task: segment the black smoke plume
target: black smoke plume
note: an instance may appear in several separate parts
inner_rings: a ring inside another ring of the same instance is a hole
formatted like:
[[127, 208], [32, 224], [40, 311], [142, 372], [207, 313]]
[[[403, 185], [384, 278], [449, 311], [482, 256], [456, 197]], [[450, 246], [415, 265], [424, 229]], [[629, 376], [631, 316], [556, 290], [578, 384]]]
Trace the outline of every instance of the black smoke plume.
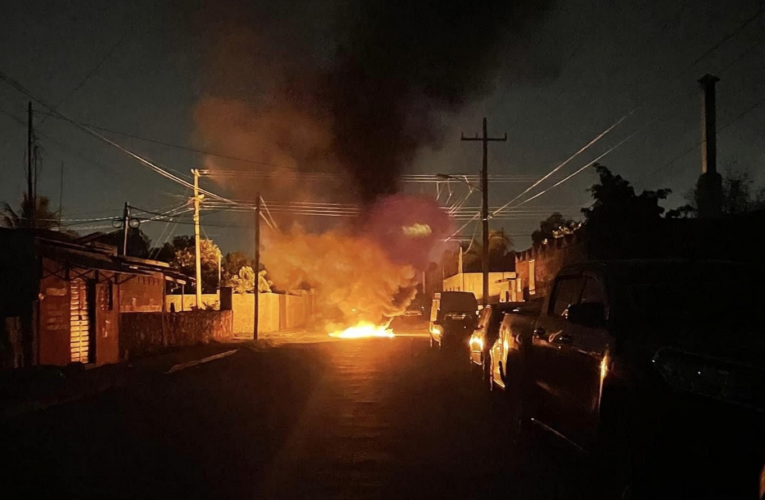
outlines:
[[[190, 41], [201, 49], [200, 99], [195, 118], [199, 140], [207, 147], [285, 167], [278, 180], [260, 180], [257, 186], [239, 183], [233, 189], [258, 189], [286, 199], [310, 199], [325, 195], [370, 204], [382, 196], [397, 191], [397, 177], [411, 164], [420, 148], [438, 146], [447, 119], [494, 88], [499, 78], [504, 85], [549, 79], [555, 72], [545, 72], [551, 58], [535, 53], [531, 41], [554, 0], [343, 0], [312, 2], [288, 0], [249, 2], [242, 0], [190, 0], [178, 4], [174, 15], [185, 12], [193, 30]], [[294, 172], [330, 172], [355, 181], [338, 187], [295, 176]], [[209, 167], [265, 169], [270, 168], [211, 158]]]
[[[550, 0], [496, 0], [473, 2], [461, 0], [369, 0], [357, 4], [339, 33], [337, 58], [326, 78], [328, 101], [334, 121], [334, 150], [338, 159], [355, 178], [366, 202], [397, 191], [397, 178], [412, 161], [419, 148], [435, 143], [441, 136], [443, 114], [459, 111], [463, 106], [490, 90], [501, 65], [516, 57], [536, 24], [550, 7]], [[526, 69], [518, 66], [517, 71], [525, 73]]]

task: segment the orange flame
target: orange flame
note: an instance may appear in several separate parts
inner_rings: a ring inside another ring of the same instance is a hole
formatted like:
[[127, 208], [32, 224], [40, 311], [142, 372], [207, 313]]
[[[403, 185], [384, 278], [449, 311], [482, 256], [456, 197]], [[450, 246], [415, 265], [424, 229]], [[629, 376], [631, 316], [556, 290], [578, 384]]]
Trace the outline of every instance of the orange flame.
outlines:
[[342, 331], [336, 331], [329, 334], [329, 336], [337, 338], [346, 339], [372, 338], [376, 337], [387, 338], [392, 338], [395, 336], [393, 332], [385, 327], [376, 325], [375, 324], [362, 322], [352, 327], [350, 327]]

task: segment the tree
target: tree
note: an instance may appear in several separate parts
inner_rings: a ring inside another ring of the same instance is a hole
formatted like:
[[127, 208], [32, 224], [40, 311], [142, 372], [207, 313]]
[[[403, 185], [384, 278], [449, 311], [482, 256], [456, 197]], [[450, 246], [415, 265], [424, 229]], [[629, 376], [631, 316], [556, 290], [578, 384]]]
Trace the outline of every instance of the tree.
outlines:
[[[765, 208], [765, 188], [755, 189], [754, 182], [750, 171], [746, 169], [736, 169], [728, 168], [723, 176], [722, 189], [722, 214], [732, 216], [739, 215]], [[698, 188], [694, 188], [686, 197], [688, 204], [669, 212], [667, 216], [678, 217], [687, 217], [694, 216], [698, 213], [699, 197]]]
[[[513, 251], [513, 243], [511, 238], [502, 230], [490, 230], [489, 235], [489, 264], [490, 270], [497, 271], [513, 269], [515, 259]], [[462, 244], [463, 252], [463, 268], [464, 272], [482, 272], [482, 244], [474, 240], [467, 245]], [[458, 272], [459, 249], [446, 253], [444, 260], [447, 267], [453, 269]]]
[[32, 214], [34, 217], [35, 227], [41, 229], [56, 229], [59, 227], [58, 220], [58, 212], [54, 212], [50, 210], [50, 200], [44, 196], [37, 197], [34, 208], [26, 193], [25, 193], [18, 209], [14, 209], [8, 202], [3, 203], [0, 219], [4, 227], [15, 228], [27, 228], [31, 227]]
[[[148, 258], [150, 254], [151, 244], [150, 238], [139, 228], [128, 228], [127, 251], [127, 256], [142, 258]], [[106, 233], [93, 240], [117, 247], [121, 252], [124, 242], [124, 235], [123, 230], [118, 230], [110, 233]]]
[[224, 281], [228, 283], [234, 278], [240, 277], [240, 270], [244, 267], [252, 267], [252, 259], [242, 252], [231, 252], [226, 254], [223, 260], [223, 273]]
[[569, 234], [575, 230], [579, 223], [573, 220], [565, 218], [560, 212], [555, 212], [546, 219], [540, 222], [540, 228], [532, 233], [532, 241], [534, 246], [540, 245], [546, 240], [550, 240], [565, 234]]
[[582, 210], [588, 225], [599, 225], [613, 229], [620, 227], [627, 227], [649, 223], [658, 220], [664, 212], [664, 208], [659, 205], [659, 200], [664, 200], [672, 191], [668, 189], [662, 189], [655, 191], [644, 190], [640, 195], [636, 194], [634, 189], [627, 180], [618, 175], [614, 175], [607, 167], [596, 163], [595, 168], [599, 175], [600, 183], [592, 186], [588, 191], [592, 193], [594, 201], [592, 206]]
[[[250, 266], [244, 266], [239, 269], [238, 274], [230, 279], [229, 285], [233, 287], [235, 293], [252, 293], [254, 289], [255, 275], [253, 268]], [[271, 292], [271, 287], [272, 283], [265, 278], [266, 270], [261, 270], [258, 274], [258, 289], [259, 293], [264, 293]]]
[[659, 201], [666, 198], [671, 192], [667, 189], [653, 191], [645, 190], [638, 195], [628, 181], [613, 173], [606, 167], [595, 164], [601, 182], [590, 188], [594, 202], [591, 207], [581, 210], [585, 217], [585, 227], [587, 239], [590, 249], [598, 258], [640, 256], [648, 255], [660, 239], [664, 208], [659, 205]]
[[495, 271], [514, 269], [515, 258], [513, 251], [513, 240], [505, 233], [504, 228], [500, 230], [490, 230], [489, 235], [489, 269]]
[[164, 243], [162, 247], [152, 249], [151, 253], [156, 260], [172, 264], [175, 258], [177, 250], [180, 250], [195, 246], [194, 236], [191, 236], [182, 235], [174, 237], [172, 241]]
[[[202, 239], [200, 242], [200, 250], [202, 293], [215, 293], [219, 285], [218, 270], [219, 260], [221, 256], [221, 251], [210, 239]], [[176, 248], [174, 257], [171, 263], [173, 266], [189, 276], [194, 276], [196, 271], [195, 262], [195, 256], [196, 252], [194, 238], [192, 237], [182, 237], [174, 239], [173, 244], [187, 245], [182, 248]], [[188, 286], [189, 292], [192, 287]]]

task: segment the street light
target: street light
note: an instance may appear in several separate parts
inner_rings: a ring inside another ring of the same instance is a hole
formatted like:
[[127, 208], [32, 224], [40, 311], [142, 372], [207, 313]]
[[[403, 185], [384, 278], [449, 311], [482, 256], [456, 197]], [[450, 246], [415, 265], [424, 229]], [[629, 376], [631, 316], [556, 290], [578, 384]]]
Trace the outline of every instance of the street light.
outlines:
[[436, 173], [434, 177], [445, 180], [455, 180], [464, 184], [465, 184], [472, 189], [482, 192], [482, 189], [469, 182], [466, 175], [460, 176], [440, 173]]

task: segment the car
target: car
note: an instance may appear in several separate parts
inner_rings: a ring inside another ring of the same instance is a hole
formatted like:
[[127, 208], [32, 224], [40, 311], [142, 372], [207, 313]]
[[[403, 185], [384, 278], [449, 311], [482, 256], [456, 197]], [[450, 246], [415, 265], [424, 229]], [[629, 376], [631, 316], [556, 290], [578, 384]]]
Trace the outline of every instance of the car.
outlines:
[[490, 377], [490, 350], [498, 336], [500, 327], [506, 312], [523, 305], [519, 303], [506, 302], [508, 303], [501, 303], [489, 304], [481, 310], [478, 317], [476, 329], [470, 337], [468, 347], [470, 364], [481, 376], [484, 381], [488, 382], [489, 389], [493, 388]]
[[[759, 489], [765, 454], [765, 318], [761, 313], [765, 298], [765, 267], [717, 261], [656, 259], [583, 263], [560, 270], [537, 318], [532, 321], [508, 321], [501, 335], [519, 357], [518, 426], [526, 440], [540, 429], [591, 455], [609, 471], [603, 478], [614, 495], [645, 495], [678, 483], [684, 485], [677, 493], [682, 498], [692, 486], [717, 498], [736, 498], [747, 491], [755, 494]], [[491, 353], [502, 360], [503, 353]]]
[[432, 302], [429, 328], [431, 348], [441, 349], [466, 344], [476, 325], [478, 308], [477, 300], [472, 292], [445, 291], [435, 294]]
[[533, 323], [541, 312], [543, 300], [532, 300], [526, 302], [514, 303], [504, 311], [503, 319], [498, 329], [497, 337], [488, 349], [488, 357], [487, 380], [490, 389], [498, 388], [507, 391], [510, 396], [510, 388], [516, 391], [511, 395], [516, 395], [520, 382], [520, 370], [521, 354], [519, 350], [521, 346], [518, 341], [517, 334], [525, 330], [533, 329]]

